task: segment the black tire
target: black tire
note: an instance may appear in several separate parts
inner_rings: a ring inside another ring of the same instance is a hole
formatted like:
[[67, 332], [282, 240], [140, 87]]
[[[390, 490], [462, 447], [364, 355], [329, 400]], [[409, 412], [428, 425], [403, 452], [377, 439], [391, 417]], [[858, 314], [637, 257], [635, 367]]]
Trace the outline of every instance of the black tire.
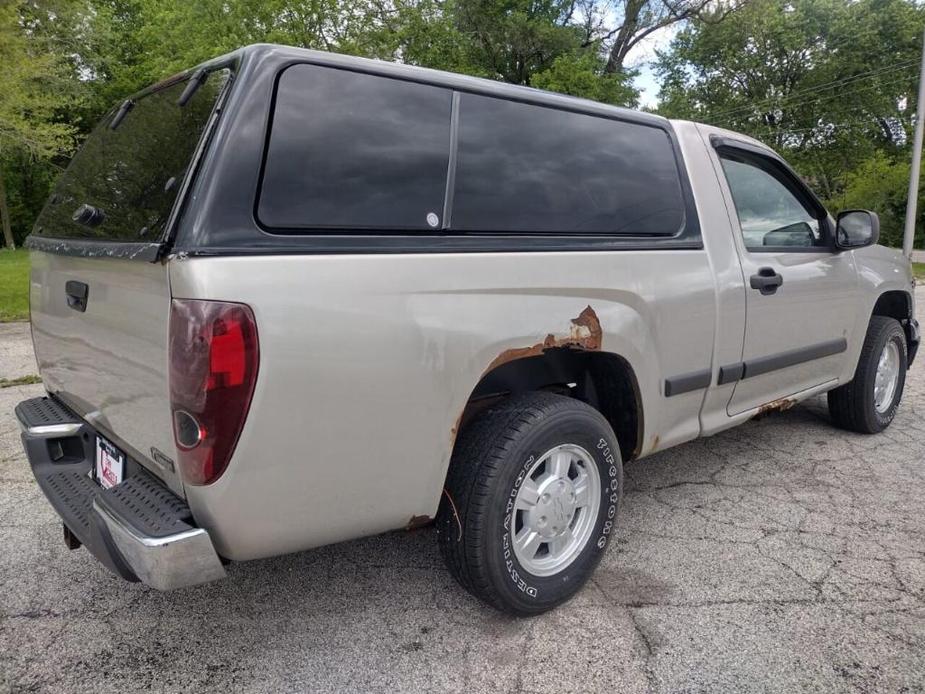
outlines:
[[[437, 521], [440, 550], [451, 573], [467, 591], [502, 611], [519, 616], [537, 615], [567, 601], [585, 584], [600, 561], [612, 535], [623, 488], [623, 473], [619, 447], [610, 425], [598, 411], [581, 401], [541, 391], [515, 396], [479, 414], [458, 436]], [[547, 576], [537, 576], [525, 570], [510, 547], [513, 501], [526, 473], [543, 454], [564, 443], [579, 446], [590, 455], [599, 473], [601, 499], [593, 529], [585, 544], [560, 572]]]
[[[870, 434], [879, 433], [888, 427], [894, 418], [902, 396], [908, 362], [907, 349], [904, 332], [899, 322], [891, 317], [873, 316], [870, 322], [853, 381], [828, 392], [828, 408], [833, 421], [839, 427], [860, 433]], [[898, 381], [890, 405], [881, 413], [875, 405], [874, 387], [879, 359], [884, 348], [892, 340], [898, 348], [900, 363]]]

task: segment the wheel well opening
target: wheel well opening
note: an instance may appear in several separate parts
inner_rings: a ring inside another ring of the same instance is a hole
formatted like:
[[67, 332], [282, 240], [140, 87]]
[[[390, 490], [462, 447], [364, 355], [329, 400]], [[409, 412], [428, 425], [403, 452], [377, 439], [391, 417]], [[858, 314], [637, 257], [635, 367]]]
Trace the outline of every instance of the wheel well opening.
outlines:
[[894, 318], [899, 321], [903, 322], [910, 318], [910, 299], [906, 292], [898, 290], [886, 292], [879, 297], [873, 309], [872, 315], [886, 316]]
[[503, 363], [487, 372], [475, 387], [460, 418], [457, 429], [461, 430], [480, 412], [507, 397], [529, 391], [544, 390], [574, 397], [587, 403], [599, 411], [608, 420], [616, 435], [624, 462], [638, 456], [642, 435], [643, 415], [637, 379], [629, 363], [617, 354], [566, 348], [552, 348], [534, 356], [528, 356]]

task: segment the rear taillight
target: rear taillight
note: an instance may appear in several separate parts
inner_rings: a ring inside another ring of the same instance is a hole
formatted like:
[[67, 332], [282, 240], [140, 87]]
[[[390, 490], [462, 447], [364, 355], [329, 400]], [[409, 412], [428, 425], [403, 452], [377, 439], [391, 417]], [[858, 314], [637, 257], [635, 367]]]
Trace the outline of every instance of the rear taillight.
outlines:
[[171, 306], [169, 348], [170, 372], [170, 394], [174, 433], [180, 470], [185, 484], [204, 485], [213, 482], [224, 472], [230, 460], [246, 418], [255, 386], [258, 366], [258, 341], [255, 321], [251, 309], [243, 304], [213, 301], [174, 299]]

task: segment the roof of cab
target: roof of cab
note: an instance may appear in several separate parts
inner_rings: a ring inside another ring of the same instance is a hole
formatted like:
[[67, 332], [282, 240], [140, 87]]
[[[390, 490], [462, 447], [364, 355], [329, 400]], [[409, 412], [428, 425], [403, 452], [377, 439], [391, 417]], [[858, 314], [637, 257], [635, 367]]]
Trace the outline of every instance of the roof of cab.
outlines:
[[666, 128], [670, 127], [667, 119], [657, 115], [533, 88], [443, 71], [391, 62], [275, 44], [252, 44], [206, 62], [196, 68], [218, 66], [240, 61], [241, 64], [256, 63], [263, 69], [269, 68], [279, 70], [290, 64], [309, 63], [342, 69], [365, 72], [441, 86], [459, 91], [470, 92], [626, 120]]

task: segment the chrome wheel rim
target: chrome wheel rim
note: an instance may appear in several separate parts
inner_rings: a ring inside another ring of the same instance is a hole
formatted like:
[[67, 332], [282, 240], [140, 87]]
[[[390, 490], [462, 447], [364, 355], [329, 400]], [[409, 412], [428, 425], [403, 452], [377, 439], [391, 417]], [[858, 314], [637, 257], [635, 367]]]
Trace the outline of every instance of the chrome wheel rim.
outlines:
[[881, 414], [887, 413], [891, 405], [898, 385], [900, 371], [900, 356], [899, 349], [895, 341], [889, 340], [883, 349], [878, 362], [874, 387], [874, 399], [876, 410]]
[[573, 562], [587, 544], [594, 530], [601, 500], [601, 483], [600, 474], [592, 456], [582, 447], [570, 443], [554, 447], [536, 460], [527, 472], [515, 496], [510, 532], [512, 545], [517, 560], [524, 569], [535, 576], [548, 576], [560, 572]]

